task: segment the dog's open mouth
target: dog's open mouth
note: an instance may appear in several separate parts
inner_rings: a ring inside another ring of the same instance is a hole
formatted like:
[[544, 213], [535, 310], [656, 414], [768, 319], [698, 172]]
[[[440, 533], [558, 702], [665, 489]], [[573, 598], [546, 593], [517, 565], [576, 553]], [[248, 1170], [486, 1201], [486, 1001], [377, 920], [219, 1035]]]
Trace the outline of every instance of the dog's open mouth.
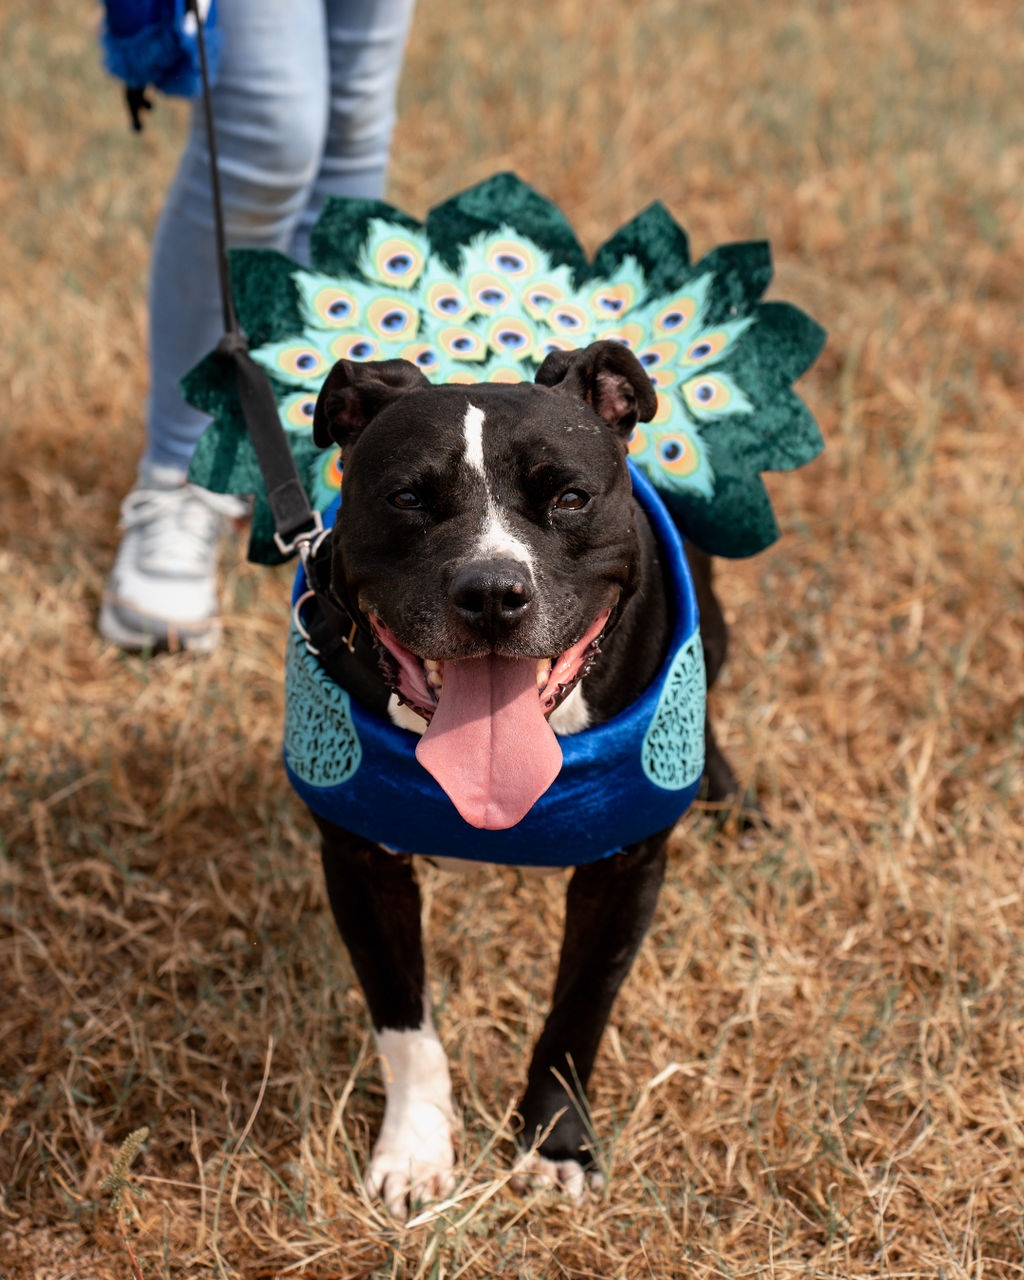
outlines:
[[379, 618], [370, 617], [390, 682], [400, 698], [430, 722], [415, 750], [418, 762], [433, 776], [468, 823], [482, 829], [501, 830], [516, 825], [553, 782], [561, 767], [563, 753], [546, 719], [585, 674], [595, 654], [610, 611], [603, 610], [579, 640], [555, 658], [510, 658], [496, 654], [445, 661], [422, 659], [403, 646]]

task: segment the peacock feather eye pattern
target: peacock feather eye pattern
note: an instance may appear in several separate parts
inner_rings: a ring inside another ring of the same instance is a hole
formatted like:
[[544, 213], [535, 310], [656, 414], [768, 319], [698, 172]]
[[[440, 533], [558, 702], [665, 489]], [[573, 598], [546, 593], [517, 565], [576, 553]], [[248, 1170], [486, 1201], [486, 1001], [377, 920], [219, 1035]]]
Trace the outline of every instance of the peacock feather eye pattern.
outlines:
[[546, 255], [535, 245], [530, 244], [527, 240], [506, 235], [499, 235], [486, 238], [481, 246], [481, 255], [491, 271], [518, 281], [522, 281], [550, 268]]
[[[620, 229], [588, 261], [560, 210], [513, 175], [500, 173], [431, 210], [423, 224], [377, 201], [329, 200], [313, 234], [313, 265], [305, 268], [269, 251], [235, 250], [231, 267], [241, 286], [236, 303], [255, 360], [266, 371], [285, 427], [317, 506], [337, 492], [336, 460], [315, 450], [310, 429], [317, 394], [335, 360], [409, 360], [434, 383], [531, 382], [545, 356], [610, 339], [632, 350], [657, 390], [657, 409], [651, 421], [636, 426], [629, 458], [655, 484], [682, 532], [714, 555], [746, 556], [768, 545], [779, 534], [760, 472], [802, 466], [823, 447], [816, 423], [791, 386], [816, 358], [825, 337], [820, 327], [793, 305], [761, 300], [771, 277], [769, 249], [762, 241], [724, 245], [691, 263], [687, 238], [662, 205], [653, 204]], [[273, 561], [260, 475], [230, 386], [212, 355], [185, 378], [191, 400], [215, 419], [196, 452], [191, 475], [221, 492], [257, 492], [251, 555]]]
[[677, 364], [680, 344], [669, 341], [660, 341], [637, 346], [635, 350], [638, 360], [660, 393], [677, 384], [679, 374]]
[[509, 281], [504, 279], [494, 272], [484, 270], [473, 272], [467, 279], [467, 291], [471, 305], [477, 313], [492, 315], [507, 310], [514, 297], [513, 287]]
[[451, 278], [449, 274], [430, 263], [424, 275], [421, 296], [425, 318], [431, 318], [444, 324], [463, 323], [474, 313], [464, 286]]
[[528, 317], [536, 321], [544, 321], [553, 306], [565, 300], [569, 291], [567, 287], [553, 279], [546, 278], [529, 282], [521, 291], [518, 298], [521, 306]]
[[468, 279], [481, 272], [495, 275], [516, 286], [530, 279], [549, 273], [552, 269], [551, 257], [537, 242], [518, 234], [512, 226], [504, 225], [492, 233], [482, 232], [470, 238], [461, 249], [459, 264], [459, 276]]
[[312, 328], [329, 330], [351, 328], [359, 324], [367, 291], [357, 287], [351, 282], [340, 282], [319, 274], [299, 271], [293, 275], [298, 297], [299, 307], [304, 319]]
[[557, 335], [572, 339], [574, 346], [583, 346], [587, 344], [594, 326], [593, 317], [584, 305], [576, 301], [565, 299], [552, 306], [546, 317], [547, 323]]
[[308, 339], [298, 338], [270, 344], [252, 351], [252, 358], [264, 367], [268, 373], [284, 384], [318, 388], [329, 370], [331, 363], [328, 352], [321, 347], [319, 340], [310, 335]]
[[707, 367], [720, 362], [728, 352], [729, 348], [736, 342], [749, 327], [752, 322], [751, 317], [740, 320], [726, 323], [698, 334], [685, 344], [679, 358], [680, 365], [688, 367], [693, 366]]
[[486, 333], [486, 341], [492, 352], [500, 356], [512, 356], [522, 359], [528, 359], [536, 348], [538, 337], [537, 327], [526, 318], [499, 316], [489, 323]]
[[328, 349], [332, 361], [346, 359], [359, 362], [381, 358], [383, 353], [381, 344], [361, 331], [340, 334], [329, 342]]
[[709, 373], [688, 379], [682, 386], [682, 393], [688, 410], [698, 419], [734, 414], [750, 414], [754, 412], [754, 406], [730, 377], [723, 373]]
[[667, 428], [662, 426], [635, 429], [629, 445], [630, 459], [648, 474], [657, 473], [659, 487], [678, 495], [697, 494], [706, 498], [712, 496], [714, 491], [714, 476], [707, 447], [698, 427], [694, 423]]
[[620, 320], [633, 310], [646, 292], [646, 284], [642, 269], [634, 257], [628, 255], [621, 260], [614, 280], [602, 280], [594, 283], [587, 292], [587, 304], [596, 320]]
[[310, 500], [317, 509], [322, 511], [333, 502], [342, 487], [342, 465], [340, 449], [332, 445], [327, 451], [317, 454], [309, 469], [310, 483], [311, 487]]
[[437, 331], [436, 342], [444, 354], [455, 360], [478, 362], [486, 360], [488, 349], [487, 343], [483, 335], [468, 326], [447, 326]]
[[386, 343], [405, 343], [416, 336], [420, 326], [420, 308], [418, 304], [393, 294], [385, 294], [372, 300], [366, 307], [366, 325], [369, 331], [378, 341]]
[[683, 477], [691, 474], [698, 469], [701, 462], [691, 434], [680, 432], [676, 433], [665, 433], [658, 442], [658, 455], [665, 470], [675, 476]]
[[667, 337], [684, 342], [688, 333], [702, 323], [707, 310], [708, 297], [715, 277], [710, 274], [703, 274], [669, 298], [654, 302], [648, 309], [645, 323], [654, 337]]
[[399, 358], [407, 360], [422, 370], [428, 377], [437, 372], [441, 366], [439, 351], [433, 344], [421, 342], [413, 342], [402, 348], [399, 354]]
[[312, 430], [317, 395], [307, 391], [300, 391], [285, 396], [279, 403], [279, 415], [286, 430], [295, 432], [308, 433]]
[[422, 236], [415, 236], [403, 228], [380, 219], [375, 219], [369, 223], [367, 238], [358, 259], [360, 269], [367, 279], [383, 286], [411, 289], [415, 286], [425, 268], [429, 247]]
[[596, 317], [620, 318], [630, 312], [636, 301], [636, 291], [629, 285], [624, 283], [616, 285], [609, 284], [603, 285], [594, 290], [589, 299], [590, 308]]

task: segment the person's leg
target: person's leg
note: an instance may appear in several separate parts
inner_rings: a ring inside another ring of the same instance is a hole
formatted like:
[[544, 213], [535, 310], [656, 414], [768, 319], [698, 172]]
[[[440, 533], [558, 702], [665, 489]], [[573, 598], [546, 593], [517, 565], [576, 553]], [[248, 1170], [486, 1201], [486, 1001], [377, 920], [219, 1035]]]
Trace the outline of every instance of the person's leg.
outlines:
[[[231, 246], [288, 249], [318, 170], [326, 137], [328, 105], [327, 35], [322, 0], [220, 0], [219, 10], [224, 39], [223, 61], [212, 94], [227, 242]], [[201, 102], [195, 102], [191, 133], [157, 227], [151, 264], [149, 297], [151, 386], [148, 405], [146, 463], [185, 469], [208, 418], [184, 402], [179, 387], [181, 377], [215, 346], [223, 331], [206, 131]]]
[[[297, 0], [285, 7], [276, 0], [220, 0], [226, 50], [213, 96], [227, 239], [231, 246], [279, 248], [307, 262], [309, 231], [327, 195], [378, 196], [383, 192], [401, 63], [413, 0]], [[194, 648], [209, 648], [217, 641], [216, 545], [223, 518], [222, 503], [181, 482], [207, 418], [183, 402], [179, 380], [219, 339], [222, 328], [204, 120], [197, 104], [191, 136], [158, 226], [150, 278], [150, 391], [146, 446], [137, 487], [123, 508], [125, 536], [104, 597], [100, 633], [124, 647], [159, 646], [170, 639]]]
[[315, 182], [291, 243], [290, 254], [300, 262], [309, 262], [309, 235], [327, 196], [379, 199], [384, 194], [402, 62], [415, 0], [325, 0], [329, 46], [330, 76], [330, 102], [327, 138]]
[[[122, 507], [123, 540], [105, 591], [99, 622], [101, 635], [126, 649], [174, 645], [206, 650], [216, 643], [218, 632], [216, 582], [217, 543], [227, 515], [242, 510], [237, 500], [218, 498], [185, 484], [185, 472], [208, 417], [185, 403], [179, 388], [180, 378], [216, 345], [223, 331], [205, 121], [199, 101], [194, 107], [191, 133], [161, 215], [154, 242], [149, 285], [150, 391], [147, 409], [147, 441], [136, 486]], [[231, 245], [288, 248], [317, 172], [326, 136], [328, 113], [328, 59], [323, 0], [219, 0], [225, 55], [212, 93], [227, 240]]]

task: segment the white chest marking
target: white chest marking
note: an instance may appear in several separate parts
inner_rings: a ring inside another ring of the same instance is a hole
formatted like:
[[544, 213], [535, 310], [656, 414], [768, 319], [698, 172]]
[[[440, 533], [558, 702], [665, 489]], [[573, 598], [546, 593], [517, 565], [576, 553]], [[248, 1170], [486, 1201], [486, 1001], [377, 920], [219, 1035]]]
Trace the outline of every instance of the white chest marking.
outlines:
[[395, 694], [391, 694], [388, 703], [388, 714], [393, 724], [422, 736], [426, 729], [427, 723], [425, 719], [405, 704], [401, 702]]
[[589, 727], [591, 718], [590, 710], [585, 701], [582, 686], [578, 684], [548, 718], [549, 725], [558, 736], [564, 736], [581, 732]]

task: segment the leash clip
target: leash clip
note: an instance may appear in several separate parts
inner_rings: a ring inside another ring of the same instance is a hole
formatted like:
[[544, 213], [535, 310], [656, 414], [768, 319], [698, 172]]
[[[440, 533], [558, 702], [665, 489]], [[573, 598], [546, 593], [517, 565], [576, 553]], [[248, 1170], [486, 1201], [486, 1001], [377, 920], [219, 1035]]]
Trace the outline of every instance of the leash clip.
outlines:
[[322, 517], [320, 511], [314, 509], [311, 513], [312, 527], [301, 531], [287, 543], [279, 532], [275, 531], [273, 541], [283, 556], [289, 557], [297, 551], [304, 565], [307, 561], [314, 543], [318, 543], [324, 532]]

